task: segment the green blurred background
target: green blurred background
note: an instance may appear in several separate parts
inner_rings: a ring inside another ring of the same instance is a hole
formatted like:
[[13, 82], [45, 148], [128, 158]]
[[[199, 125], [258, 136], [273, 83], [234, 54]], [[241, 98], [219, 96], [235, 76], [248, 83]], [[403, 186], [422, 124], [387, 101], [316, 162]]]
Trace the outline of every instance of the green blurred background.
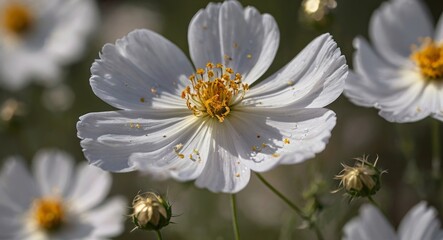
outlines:
[[[323, 210], [320, 214], [320, 226], [327, 239], [340, 239], [342, 226], [357, 213], [358, 207], [366, 200], [355, 200], [350, 205], [341, 193], [330, 194], [339, 184], [333, 178], [341, 169], [341, 162], [352, 165], [352, 158], [370, 154], [372, 160], [379, 156], [379, 166], [389, 171], [382, 177], [383, 187], [375, 198], [387, 212], [392, 223], [397, 225], [408, 209], [422, 199], [428, 200], [442, 212], [442, 191], [430, 180], [431, 144], [431, 118], [409, 124], [392, 124], [379, 117], [376, 110], [357, 107], [342, 96], [329, 107], [337, 113], [338, 121], [326, 150], [313, 159], [297, 165], [280, 166], [264, 174], [270, 182], [302, 207], [313, 199], [303, 197], [303, 193], [314, 186], [315, 197], [323, 204]], [[47, 89], [37, 85], [31, 85], [17, 92], [1, 91], [1, 103], [12, 97], [22, 104], [23, 114], [1, 122], [0, 129], [0, 157], [3, 159], [11, 155], [21, 155], [30, 161], [40, 148], [58, 148], [69, 152], [80, 162], [85, 161], [76, 134], [75, 126], [79, 116], [89, 112], [113, 110], [93, 94], [89, 85], [90, 67], [104, 43], [111, 43], [136, 28], [148, 28], [160, 33], [188, 53], [187, 36], [188, 23], [196, 12], [207, 5], [209, 1], [199, 0], [103, 0], [98, 2], [101, 13], [101, 22], [97, 31], [91, 39], [87, 53], [82, 60], [71, 66], [66, 66], [66, 78], [62, 87]], [[381, 4], [381, 0], [337, 0], [337, 6], [318, 21], [304, 14], [301, 0], [243, 0], [241, 4], [255, 6], [260, 12], [272, 14], [279, 25], [281, 40], [276, 59], [265, 76], [274, 72], [292, 59], [300, 50], [321, 33], [330, 32], [347, 58], [349, 65], [352, 66], [352, 39], [358, 35], [367, 36], [368, 22], [373, 11]], [[136, 172], [115, 175], [111, 195], [124, 195], [130, 201], [140, 191], [154, 190], [166, 194], [173, 205], [174, 223], [162, 231], [165, 239], [193, 240], [206, 239], [233, 239], [230, 211], [229, 196], [225, 194], [214, 194], [206, 190], [196, 188], [192, 182], [181, 183], [170, 180], [159, 182]], [[241, 235], [243, 239], [316, 239], [311, 231], [300, 228], [302, 221], [282, 202], [257, 180], [252, 174], [250, 184], [237, 195]], [[155, 234], [136, 230], [130, 234], [133, 224], [127, 219], [125, 233], [114, 239], [155, 239]], [[435, 22], [443, 10], [443, 0], [426, 0]]]

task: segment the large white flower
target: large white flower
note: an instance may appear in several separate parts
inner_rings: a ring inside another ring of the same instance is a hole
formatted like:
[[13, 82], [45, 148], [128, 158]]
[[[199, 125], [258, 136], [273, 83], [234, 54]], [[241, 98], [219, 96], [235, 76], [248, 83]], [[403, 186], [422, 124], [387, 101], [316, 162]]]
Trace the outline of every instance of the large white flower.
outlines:
[[61, 72], [61, 66], [72, 62], [80, 57], [85, 47], [85, 39], [95, 28], [98, 18], [98, 10], [94, 0], [0, 0], [0, 86], [14, 90], [21, 88], [32, 79], [48, 84], [59, 79]]
[[420, 202], [409, 211], [402, 220], [397, 233], [392, 226], [378, 209], [371, 205], [365, 205], [360, 208], [360, 216], [353, 219], [344, 226], [344, 235], [343, 239], [354, 240], [373, 240], [377, 239], [384, 240], [443, 240], [443, 232], [440, 226], [440, 222], [437, 217], [437, 211], [431, 207], [427, 207], [425, 202]]
[[420, 120], [430, 115], [443, 122], [443, 16], [434, 31], [430, 15], [420, 0], [393, 0], [384, 3], [372, 16], [369, 27], [369, 33], [373, 46], [372, 48], [364, 38], [358, 37], [354, 40], [354, 46], [356, 50], [354, 57], [354, 72], [350, 74], [345, 87], [345, 95], [355, 104], [367, 107], [374, 107], [380, 109], [379, 114], [388, 121], [395, 122], [411, 122]]
[[109, 173], [105, 172], [100, 169], [83, 164], [74, 172], [73, 159], [65, 153], [53, 150], [46, 150], [38, 153], [34, 159], [34, 176], [31, 176], [21, 160], [15, 157], [6, 161], [0, 174], [0, 240], [43, 240], [47, 239], [80, 240], [97, 240], [117, 235], [123, 231], [123, 225], [126, 201], [119, 197], [115, 197], [101, 205], [109, 191], [112, 179]]
[[274, 58], [279, 44], [279, 31], [273, 17], [267, 14], [261, 14], [253, 7], [244, 8], [236, 1], [226, 1], [219, 4], [211, 3], [194, 16], [189, 26], [188, 36], [190, 53], [194, 67], [181, 50], [161, 36], [148, 30], [135, 30], [115, 43], [104, 45], [100, 58], [92, 66], [91, 86], [95, 94], [109, 104], [122, 110], [87, 114], [81, 117], [77, 127], [86, 158], [94, 165], [110, 171], [125, 172], [134, 170], [149, 171], [159, 171], [181, 181], [196, 180], [196, 185], [217, 192], [236, 192], [245, 187], [250, 177], [250, 170], [261, 172], [268, 170], [277, 165], [298, 163], [312, 157], [324, 149], [336, 121], [335, 112], [322, 108], [336, 99], [342, 92], [347, 72], [345, 59], [328, 33], [317, 38], [286, 66], [260, 83], [255, 82], [268, 69]]

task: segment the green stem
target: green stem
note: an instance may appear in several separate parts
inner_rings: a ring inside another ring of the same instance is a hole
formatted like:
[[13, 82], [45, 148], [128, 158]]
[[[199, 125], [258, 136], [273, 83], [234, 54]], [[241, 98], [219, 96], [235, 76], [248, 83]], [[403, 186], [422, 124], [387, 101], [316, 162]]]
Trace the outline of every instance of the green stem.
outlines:
[[441, 181], [440, 180], [441, 175], [440, 171], [441, 167], [440, 146], [440, 136], [439, 125], [439, 121], [435, 120], [433, 120], [431, 131], [432, 129], [432, 175], [437, 182]]
[[298, 207], [291, 201], [279, 191], [270, 184], [261, 174], [257, 173], [256, 174], [257, 176], [262, 183], [266, 186], [276, 195], [282, 200], [292, 209], [303, 219], [309, 222], [310, 225], [314, 230], [319, 240], [323, 240], [324, 239], [316, 223], [311, 217], [307, 215]]
[[380, 206], [372, 197], [373, 196], [369, 196], [367, 197], [371, 204], [376, 207], [376, 208], [380, 210], [381, 213], [387, 217], [388, 215], [386, 213]]
[[238, 224], [237, 215], [236, 196], [235, 194], [231, 194], [231, 201], [232, 215], [233, 231], [234, 229], [235, 240], [240, 240], [239, 228]]
[[161, 230], [157, 230], [155, 231], [157, 235], [157, 239], [160, 240], [164, 239], [162, 237], [162, 235], [160, 231]]
[[381, 209], [379, 204], [371, 197], [373, 196], [368, 196], [368, 199], [372, 205], [373, 205], [381, 211], [383, 210]]

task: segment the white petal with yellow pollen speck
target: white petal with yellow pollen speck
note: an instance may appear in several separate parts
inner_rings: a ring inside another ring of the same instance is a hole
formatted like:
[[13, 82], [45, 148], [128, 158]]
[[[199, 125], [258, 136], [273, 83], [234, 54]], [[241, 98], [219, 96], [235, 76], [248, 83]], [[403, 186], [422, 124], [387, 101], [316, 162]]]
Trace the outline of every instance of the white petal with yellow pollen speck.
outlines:
[[201, 68], [205, 66], [207, 62], [221, 63], [230, 67], [245, 77], [243, 82], [250, 84], [257, 80], [269, 67], [273, 61], [279, 44], [279, 31], [277, 26], [273, 17], [267, 14], [262, 15], [253, 7], [246, 7], [244, 10], [238, 1], [226, 1], [221, 4], [210, 3], [207, 8], [199, 11], [190, 22], [188, 35], [189, 47], [192, 60], [197, 68]]
[[[142, 110], [151, 107], [181, 107], [186, 108], [186, 105], [180, 97], [182, 90], [187, 86], [188, 82], [187, 77], [194, 72], [192, 65], [182, 51], [176, 46], [168, 40], [154, 32], [147, 30], [135, 30], [123, 38], [117, 41], [115, 45], [111, 44], [107, 44], [103, 47], [100, 59], [95, 62], [91, 69], [91, 85], [95, 94], [110, 105], [122, 109]], [[139, 100], [143, 97], [143, 101]]]
[[[170, 160], [178, 158], [173, 148], [178, 144], [183, 144], [188, 142], [194, 131], [198, 129], [199, 124], [196, 117], [190, 114], [188, 109], [150, 109], [145, 111], [126, 111], [95, 113], [84, 115], [77, 126], [78, 134], [85, 139], [81, 142], [85, 154], [91, 163], [106, 170], [123, 172], [133, 170], [136, 165], [144, 166], [143, 161], [137, 161], [141, 156], [137, 157], [133, 154], [151, 154], [154, 159], [150, 159], [145, 156], [144, 161], [150, 161], [164, 159], [156, 165], [162, 166], [167, 165]], [[130, 122], [137, 122], [143, 126], [139, 129], [130, 127]], [[187, 163], [191, 164], [190, 159]]]
[[[347, 67], [345, 58], [340, 52], [335, 42], [329, 34], [325, 34], [316, 38], [297, 55], [291, 62], [271, 76], [258, 84], [250, 90], [250, 92], [243, 101], [245, 105], [250, 104], [254, 104], [258, 107], [288, 107], [292, 109], [303, 108], [307, 107], [310, 108], [323, 107], [329, 104], [337, 98], [342, 92], [347, 74]], [[290, 79], [290, 84], [287, 83]]]
[[224, 125], [215, 127], [212, 134], [213, 134], [214, 143], [210, 146], [208, 158], [211, 160], [207, 162], [203, 171], [197, 179], [196, 184], [197, 186], [207, 188], [217, 192], [229, 192], [234, 193], [239, 191], [245, 187], [249, 181], [250, 177], [250, 169], [244, 165], [242, 161], [238, 164], [239, 156], [238, 151], [247, 147], [242, 143], [238, 144], [232, 140], [231, 133], [233, 132], [225, 128], [229, 124], [222, 124]]

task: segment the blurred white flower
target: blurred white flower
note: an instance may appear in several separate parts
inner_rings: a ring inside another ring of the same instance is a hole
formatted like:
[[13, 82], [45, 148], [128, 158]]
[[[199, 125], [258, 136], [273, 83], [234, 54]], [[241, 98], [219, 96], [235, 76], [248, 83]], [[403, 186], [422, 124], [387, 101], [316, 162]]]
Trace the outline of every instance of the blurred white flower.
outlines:
[[246, 186], [250, 177], [250, 170], [261, 172], [266, 171], [279, 164], [292, 164], [304, 161], [324, 149], [336, 120], [335, 113], [323, 107], [335, 100], [342, 92], [347, 72], [345, 59], [330, 35], [326, 33], [312, 41], [303, 51], [281, 70], [260, 82], [256, 82], [273, 62], [279, 43], [279, 30], [272, 16], [260, 13], [253, 7], [243, 8], [238, 1], [227, 1], [216, 4], [212, 3], [195, 15], [190, 24], [188, 35], [190, 53], [194, 67], [181, 50], [161, 36], [148, 30], [135, 30], [114, 44], [105, 45], [99, 58], [92, 66], [91, 86], [95, 94], [109, 104], [122, 110], [88, 114], [81, 117], [77, 127], [86, 158], [94, 165], [110, 171], [124, 172], [134, 170], [149, 171], [153, 169], [162, 169], [168, 171], [170, 176], [181, 181], [196, 179], [196, 185], [217, 192], [238, 192]]
[[379, 115], [391, 122], [412, 122], [420, 120], [430, 115], [443, 122], [443, 16], [439, 21], [434, 31], [431, 16], [420, 0], [393, 0], [384, 3], [372, 16], [369, 25], [369, 35], [373, 44], [373, 48], [363, 37], [357, 37], [354, 41], [354, 46], [356, 50], [354, 57], [354, 72], [350, 73], [345, 86], [345, 95], [354, 103], [358, 105], [380, 109]]
[[123, 230], [126, 201], [119, 197], [115, 197], [101, 205], [110, 189], [112, 179], [110, 174], [94, 167], [83, 164], [74, 172], [74, 161], [70, 156], [63, 152], [52, 150], [38, 152], [34, 159], [34, 176], [30, 175], [22, 161], [14, 156], [6, 161], [0, 174], [0, 239], [17, 240], [28, 240], [61, 239], [65, 240], [96, 239], [102, 239], [120, 234]]
[[443, 240], [443, 232], [440, 226], [440, 222], [437, 217], [437, 211], [431, 207], [427, 207], [425, 202], [420, 202], [409, 211], [402, 220], [399, 226], [397, 234], [394, 229], [379, 210], [372, 205], [363, 205], [360, 210], [360, 216], [353, 219], [344, 226], [344, 235], [343, 239], [354, 240], [376, 240], [374, 239], [387, 240]]
[[106, 13], [103, 23], [100, 27], [101, 28], [101, 32], [100, 36], [101, 40], [105, 42], [114, 41], [124, 35], [133, 30], [133, 29], [144, 28], [152, 30], [156, 32], [162, 32], [164, 23], [163, 17], [155, 7], [147, 5], [145, 1], [143, 5], [137, 5], [133, 3], [126, 3], [122, 0], [115, 8], [109, 9]]
[[64, 111], [68, 110], [72, 105], [74, 103], [75, 95], [75, 94], [69, 86], [65, 84], [57, 84], [56, 86], [45, 89], [42, 95], [42, 100], [43, 104], [47, 109], [55, 112]]
[[93, 31], [97, 24], [98, 16], [98, 10], [94, 0], [0, 0], [0, 85], [6, 89], [16, 90], [24, 86], [31, 80], [36, 80], [48, 85], [60, 79], [61, 72], [61, 66], [72, 62], [81, 56], [86, 45], [85, 41], [87, 36]]

